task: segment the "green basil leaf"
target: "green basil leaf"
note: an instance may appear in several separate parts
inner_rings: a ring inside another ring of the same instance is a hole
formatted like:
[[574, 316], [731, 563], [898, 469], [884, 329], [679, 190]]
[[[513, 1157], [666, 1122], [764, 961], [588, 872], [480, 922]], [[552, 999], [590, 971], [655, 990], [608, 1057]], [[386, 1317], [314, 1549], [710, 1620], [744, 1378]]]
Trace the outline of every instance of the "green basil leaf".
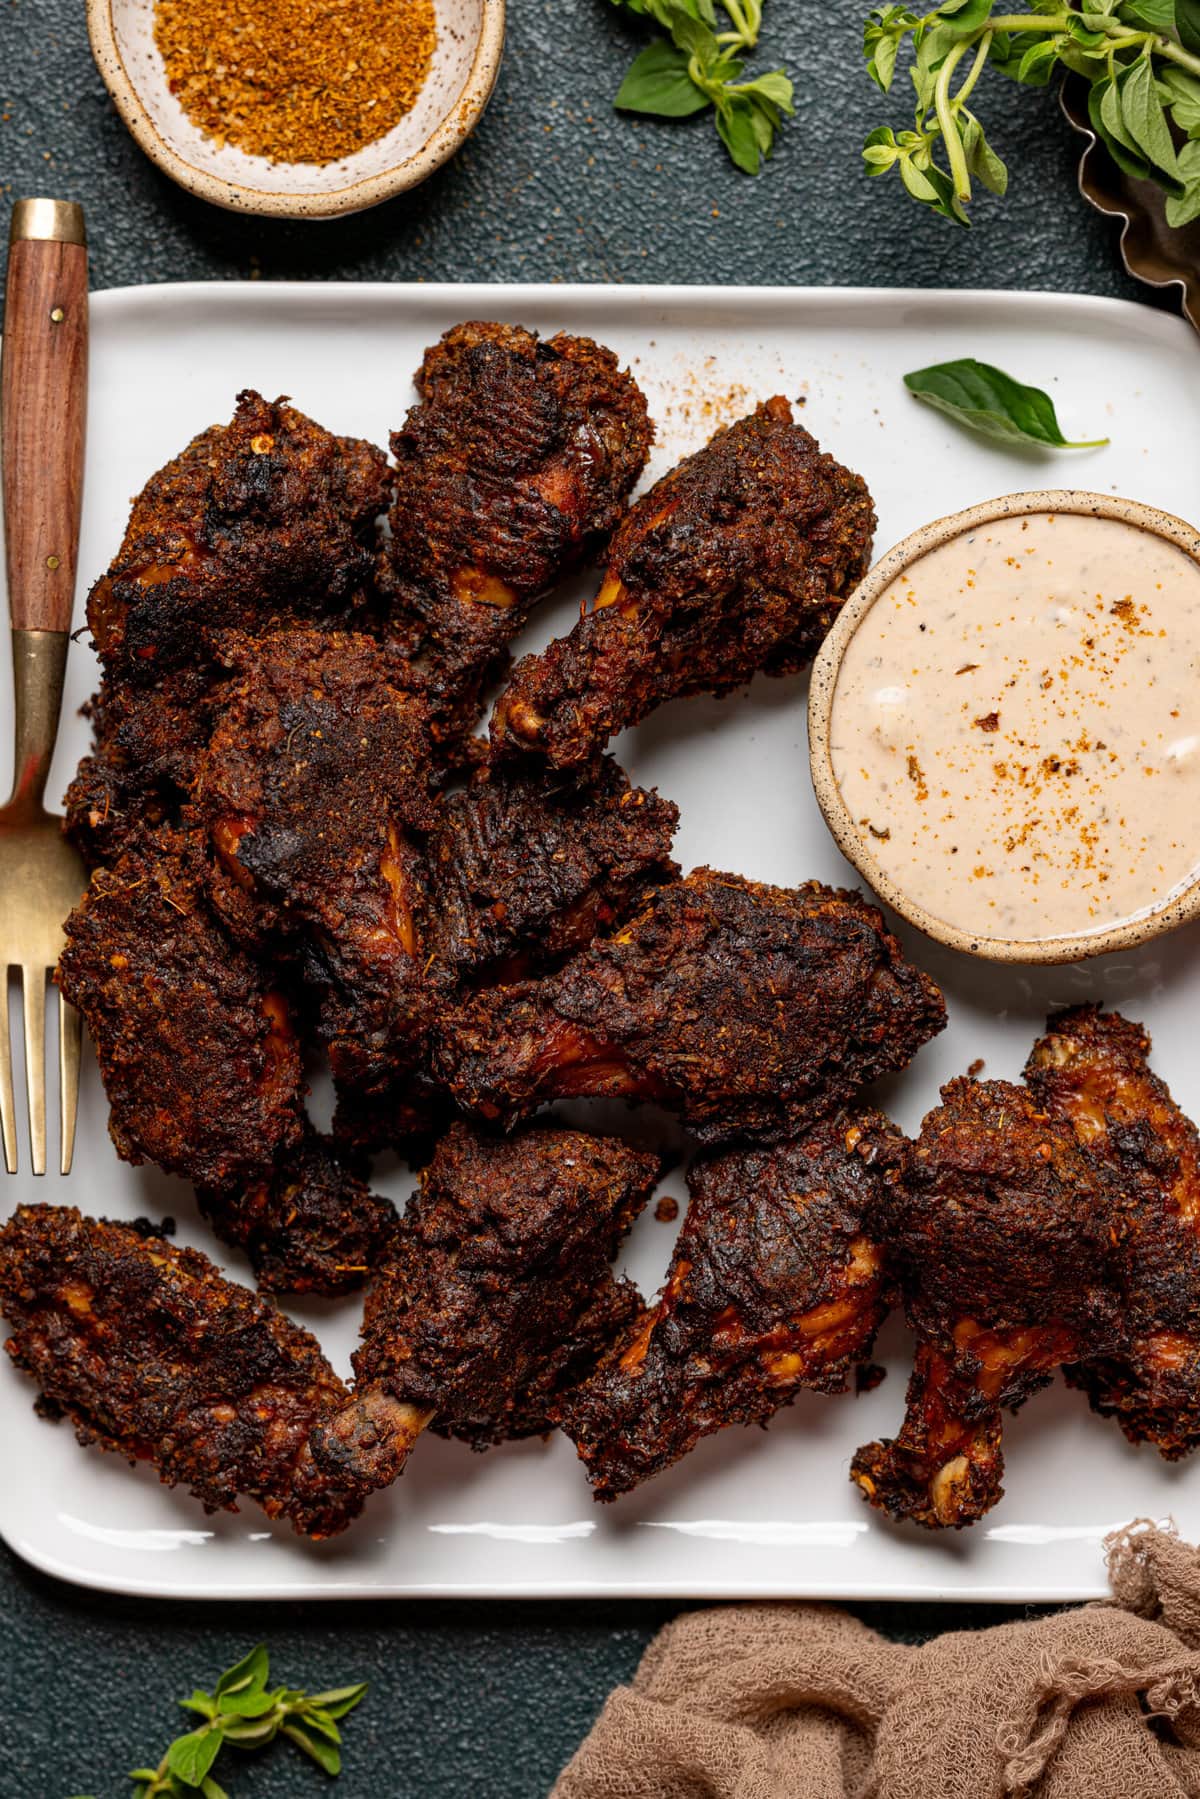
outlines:
[[951, 4], [944, 4], [938, 8], [938, 20], [950, 27], [958, 37], [974, 34], [984, 24], [992, 13], [994, 0], [951, 0]]
[[1174, 180], [1179, 180], [1175, 150], [1161, 100], [1157, 91], [1150, 59], [1142, 55], [1119, 79], [1116, 91], [1119, 97], [1121, 116], [1129, 136], [1151, 165]]
[[927, 174], [915, 167], [911, 156], [902, 156], [900, 162], [901, 178], [906, 189], [912, 197], [926, 204], [936, 205], [938, 198], [937, 190]]
[[1041, 86], [1048, 84], [1055, 64], [1058, 59], [1058, 47], [1052, 38], [1042, 38], [1027, 49], [1020, 58], [1017, 69], [1016, 78], [1022, 85]]
[[761, 99], [788, 115], [794, 113], [794, 85], [782, 69], [767, 72], [742, 85], [738, 91], [754, 99]]
[[1174, 9], [1176, 32], [1183, 47], [1194, 54], [1200, 54], [1200, 0], [1175, 0]]
[[1089, 119], [1098, 136], [1120, 169], [1132, 178], [1145, 180], [1149, 175], [1149, 167], [1128, 137], [1121, 114], [1119, 102], [1113, 82], [1107, 76], [1090, 88], [1088, 96]]
[[887, 127], [879, 127], [872, 131], [865, 141], [862, 154], [868, 176], [877, 176], [887, 173], [894, 165], [900, 153], [896, 143], [894, 131]]
[[716, 111], [716, 129], [735, 165], [751, 175], [758, 174], [761, 165], [762, 153], [758, 132], [753, 115], [754, 109], [749, 102], [742, 101], [739, 96], [732, 96]]
[[215, 1697], [219, 1700], [227, 1693], [247, 1687], [264, 1688], [269, 1677], [269, 1657], [265, 1645], [259, 1643], [238, 1662], [219, 1677], [215, 1690]]
[[982, 127], [974, 115], [965, 114], [961, 135], [969, 172], [991, 192], [1003, 196], [1007, 190], [1008, 176], [1006, 165], [988, 143]]
[[884, 93], [888, 92], [892, 85], [900, 44], [900, 37], [868, 24], [864, 36], [864, 53], [867, 59], [868, 75]]
[[194, 1689], [190, 1697], [179, 1702], [180, 1708], [185, 1709], [211, 1720], [216, 1716], [218, 1709], [217, 1703], [213, 1696], [200, 1689]]
[[688, 72], [690, 58], [687, 53], [665, 39], [661, 39], [644, 48], [630, 66], [613, 102], [617, 109], [670, 117], [686, 117], [704, 109], [709, 103], [708, 97], [692, 80]]
[[996, 367], [969, 357], [911, 372], [903, 377], [906, 386], [913, 395], [972, 429], [1002, 441], [1032, 443], [1058, 448], [1087, 448], [1106, 443], [1107, 439], [1070, 442], [1061, 433], [1052, 400], [1042, 390], [1021, 384]]
[[329, 1775], [339, 1774], [341, 1765], [340, 1755], [336, 1746], [318, 1737], [311, 1736], [298, 1725], [287, 1723], [282, 1726], [282, 1733], [315, 1762]]
[[1175, 0], [1122, 0], [1120, 15], [1121, 21], [1166, 35], [1174, 34], [1175, 26]]
[[295, 1721], [305, 1729], [316, 1733], [336, 1744], [341, 1744], [342, 1736], [335, 1721], [320, 1708], [305, 1707], [303, 1714]]
[[369, 1689], [369, 1683], [363, 1682], [314, 1694], [309, 1697], [309, 1704], [320, 1707], [329, 1713], [331, 1717], [340, 1718], [360, 1703]]
[[1166, 202], [1166, 215], [1168, 224], [1174, 229], [1190, 223], [1200, 216], [1200, 142], [1192, 141], [1183, 146], [1178, 157], [1180, 171], [1184, 184], [1182, 192], [1177, 195], [1168, 195]]
[[219, 1729], [210, 1727], [178, 1737], [168, 1748], [166, 1759], [168, 1771], [187, 1786], [198, 1787], [215, 1760], [224, 1739], [224, 1733]]
[[262, 1691], [255, 1689], [241, 1690], [226, 1694], [221, 1700], [221, 1715], [254, 1720], [264, 1716], [280, 1704], [285, 1688]]

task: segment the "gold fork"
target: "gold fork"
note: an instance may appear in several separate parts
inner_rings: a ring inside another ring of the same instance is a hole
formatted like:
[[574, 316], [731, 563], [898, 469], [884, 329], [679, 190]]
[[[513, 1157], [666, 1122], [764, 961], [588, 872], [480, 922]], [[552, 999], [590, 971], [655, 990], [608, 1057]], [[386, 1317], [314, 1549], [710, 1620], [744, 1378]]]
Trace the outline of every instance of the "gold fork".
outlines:
[[[17, 1142], [8, 1005], [8, 976], [19, 969], [22, 983], [26, 1082], [33, 1173], [46, 1173], [45, 989], [64, 942], [63, 923], [87, 883], [82, 861], [62, 834], [62, 820], [45, 810], [44, 794], [57, 733], [73, 607], [82, 485], [87, 376], [87, 255], [82, 209], [73, 203], [44, 199], [19, 200], [12, 215], [0, 382], [0, 453], [14, 674], [15, 748], [12, 796], [0, 812], [0, 1131], [8, 1173], [17, 1170]], [[80, 1016], [59, 995], [60, 1172], [69, 1173], [74, 1147], [81, 1041]]]

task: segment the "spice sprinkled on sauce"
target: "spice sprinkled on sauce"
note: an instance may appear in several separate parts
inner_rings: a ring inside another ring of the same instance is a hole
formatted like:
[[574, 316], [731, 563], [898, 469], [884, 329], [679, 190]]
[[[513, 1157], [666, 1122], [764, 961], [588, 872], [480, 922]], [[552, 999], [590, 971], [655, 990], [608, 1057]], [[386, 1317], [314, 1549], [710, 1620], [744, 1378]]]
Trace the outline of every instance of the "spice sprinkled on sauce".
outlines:
[[838, 674], [830, 725], [833, 772], [854, 824], [873, 860], [908, 897], [941, 922], [983, 937], [1036, 940], [1088, 932], [1155, 911], [1190, 881], [1200, 864], [1200, 567], [1176, 545], [1132, 525], [1086, 514], [1012, 515], [963, 534], [920, 558], [882, 593], [852, 635]]
[[425, 80], [436, 43], [434, 0], [155, 0], [155, 41], [165, 62], [169, 88], [194, 124], [221, 147], [226, 143], [274, 162], [325, 164], [350, 155], [388, 133], [413, 106]]

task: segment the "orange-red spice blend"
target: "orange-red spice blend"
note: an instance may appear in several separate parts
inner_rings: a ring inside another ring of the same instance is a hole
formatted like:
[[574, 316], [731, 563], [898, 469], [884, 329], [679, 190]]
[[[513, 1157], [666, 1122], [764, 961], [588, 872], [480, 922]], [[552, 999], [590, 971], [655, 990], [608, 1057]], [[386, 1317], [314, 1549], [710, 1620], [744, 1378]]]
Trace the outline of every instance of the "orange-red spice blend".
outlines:
[[347, 156], [386, 134], [413, 107], [426, 77], [437, 38], [433, 0], [155, 0], [155, 37], [172, 91], [193, 123], [220, 145], [227, 143], [275, 162], [328, 163]]

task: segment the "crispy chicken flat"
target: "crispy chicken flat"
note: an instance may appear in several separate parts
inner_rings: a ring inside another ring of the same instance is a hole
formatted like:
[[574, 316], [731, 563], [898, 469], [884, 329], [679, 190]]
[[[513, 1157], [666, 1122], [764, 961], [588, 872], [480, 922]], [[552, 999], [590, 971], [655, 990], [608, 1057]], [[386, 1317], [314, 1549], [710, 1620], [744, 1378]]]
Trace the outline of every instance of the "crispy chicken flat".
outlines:
[[365, 600], [374, 568], [376, 523], [391, 498], [391, 481], [384, 453], [363, 441], [333, 435], [280, 399], [271, 404], [249, 389], [241, 394], [231, 423], [206, 430], [147, 483], [136, 499], [121, 549], [88, 598], [88, 621], [103, 665], [136, 684], [153, 685], [165, 669], [200, 663], [211, 634], [230, 628], [255, 631], [292, 618], [347, 617]]
[[1114, 1278], [1115, 1243], [1121, 1234], [1118, 1209], [1068, 1128], [1041, 1108], [1025, 1089], [1001, 1081], [977, 1083], [965, 1078], [950, 1081], [889, 1186], [888, 1238], [897, 1261], [908, 1319], [918, 1343], [899, 1437], [868, 1445], [855, 1456], [851, 1476], [876, 1508], [932, 1529], [971, 1524], [987, 1512], [1002, 1495], [1002, 1411], [1018, 1408], [1061, 1364], [1108, 1352], [1119, 1343], [1123, 1321]]
[[390, 658], [372, 640], [362, 635], [295, 629], [232, 643], [225, 651], [236, 673], [224, 691], [197, 783], [195, 810], [204, 820], [215, 849], [211, 898], [231, 931], [252, 949], [275, 947], [293, 955], [316, 1002], [317, 1026], [338, 1084], [374, 1091], [416, 1066], [424, 1028], [418, 831], [433, 825], [424, 705], [392, 684]]
[[652, 434], [642, 393], [611, 352], [589, 339], [560, 334], [545, 342], [521, 327], [484, 322], [458, 324], [427, 352], [415, 379], [421, 398], [391, 442], [397, 466], [389, 552], [395, 595], [394, 627], [405, 650], [422, 665], [436, 737], [448, 746], [475, 722], [486, 686], [504, 670], [508, 645], [525, 623], [533, 603], [596, 550], [616, 525], [645, 462]]
[[521, 662], [497, 705], [491, 725], [493, 752], [540, 751], [557, 768], [589, 762], [611, 737], [669, 699], [700, 693], [727, 693], [760, 671], [786, 675], [806, 665], [869, 559], [876, 515], [864, 482], [823, 452], [808, 432], [795, 423], [787, 400], [776, 397], [727, 429], [665, 476], [631, 509], [612, 541], [604, 581], [594, 602], [569, 635]]
[[1147, 1064], [1151, 1041], [1140, 1025], [1093, 1007], [1080, 1007], [1052, 1016], [1026, 1067], [1026, 1077], [1040, 1104], [1072, 1129], [1086, 1158], [1098, 1164], [1101, 1182], [1113, 1189], [1124, 1223], [1117, 1259], [1124, 1340], [1118, 1353], [1067, 1368], [1067, 1381], [1084, 1389], [1098, 1413], [1114, 1416], [1131, 1442], [1151, 1442], [1167, 1460], [1177, 1460], [1200, 1445], [1200, 1135]]
[[196, 1198], [220, 1240], [244, 1250], [250, 1260], [259, 1291], [342, 1295], [362, 1286], [382, 1260], [398, 1221], [392, 1204], [369, 1190], [358, 1168], [336, 1143], [309, 1128], [298, 1145], [282, 1154], [273, 1167], [228, 1189], [200, 1188]]
[[96, 870], [87, 894], [65, 924], [67, 940], [55, 977], [63, 993], [83, 1014], [93, 1041], [111, 1110], [110, 1131], [120, 1156], [132, 1162], [150, 1161], [203, 1185], [224, 1188], [259, 1172], [300, 1141], [303, 1117], [300, 1051], [285, 1000], [266, 971], [234, 943], [208, 910], [196, 840], [166, 833], [125, 851], [111, 870]]
[[84, 1218], [74, 1207], [20, 1206], [0, 1231], [0, 1310], [13, 1328], [7, 1353], [38, 1384], [47, 1406], [70, 1417], [80, 1441], [154, 1464], [166, 1485], [183, 1485], [210, 1510], [236, 1510], [238, 1497], [252, 1497], [271, 1518], [284, 1518], [303, 1535], [325, 1538], [343, 1529], [361, 1508], [361, 1491], [316, 1466], [307, 1447], [317, 1421], [337, 1415], [346, 1392], [310, 1334], [244, 1287], [228, 1282], [205, 1256], [134, 1228]]
[[495, 775], [449, 797], [426, 853], [426, 875], [432, 924], [428, 942], [435, 965], [459, 983], [489, 984], [553, 965], [621, 924], [636, 911], [650, 889], [679, 874], [669, 854], [679, 810], [652, 790], [632, 787], [624, 772], [607, 757], [587, 784], [536, 774]]
[[834, 1110], [877, 1074], [902, 1067], [945, 1024], [944, 1002], [934, 982], [907, 963], [878, 911], [859, 896], [814, 884], [788, 891], [703, 868], [655, 893], [641, 912], [611, 939], [593, 944], [554, 975], [480, 993], [441, 1024], [439, 1066], [455, 1098], [466, 1110], [493, 1121], [511, 1122], [550, 1099], [594, 1094], [653, 1100], [677, 1112], [702, 1143], [717, 1143], [743, 1136], [767, 1142], [794, 1134]]
[[549, 1410], [559, 1393], [589, 1372], [601, 1352], [640, 1307], [638, 1291], [614, 1275], [610, 1263], [620, 1241], [649, 1196], [659, 1173], [658, 1157], [634, 1151], [620, 1140], [556, 1128], [532, 1130], [509, 1139], [484, 1138], [459, 1122], [440, 1143], [403, 1220], [387, 1264], [368, 1294], [352, 1400], [340, 1418], [326, 1423], [313, 1442], [320, 1464], [366, 1486], [386, 1485], [400, 1473], [418, 1431], [426, 1423], [477, 1448], [549, 1429]]
[[697, 1162], [689, 1175], [690, 1204], [664, 1288], [656, 1303], [631, 1322], [592, 1376], [565, 1395], [555, 1417], [575, 1441], [598, 1499], [611, 1500], [679, 1460], [704, 1436], [732, 1424], [764, 1423], [803, 1389], [844, 1393], [868, 1355], [890, 1299], [886, 1261], [875, 1224], [882, 1158], [898, 1154], [901, 1140], [880, 1114], [840, 1114], [774, 1149], [737, 1149]]

